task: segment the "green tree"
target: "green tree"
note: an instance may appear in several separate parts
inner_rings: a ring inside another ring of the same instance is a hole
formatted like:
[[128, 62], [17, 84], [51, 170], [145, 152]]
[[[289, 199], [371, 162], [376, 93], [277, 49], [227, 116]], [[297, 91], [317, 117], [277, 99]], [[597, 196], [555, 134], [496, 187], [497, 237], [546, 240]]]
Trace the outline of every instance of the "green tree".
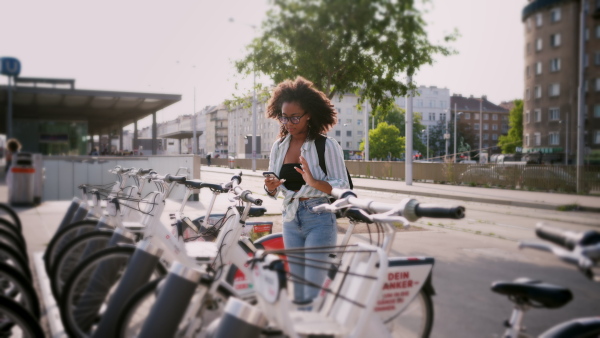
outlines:
[[[370, 139], [369, 147], [370, 157], [375, 158], [383, 159], [389, 156], [399, 158], [405, 151], [405, 137], [400, 136], [400, 132], [396, 126], [388, 125], [385, 121], [378, 124], [376, 128], [369, 131], [369, 141]], [[360, 145], [360, 150], [364, 152], [364, 139]]]
[[[398, 96], [405, 96], [408, 88], [415, 85], [402, 82], [399, 78], [404, 74], [412, 76], [422, 65], [432, 64], [434, 55], [448, 55], [454, 52], [449, 47], [429, 43], [422, 14], [414, 7], [414, 0], [272, 0], [272, 6], [261, 26], [262, 33], [247, 46], [248, 54], [234, 63], [239, 73], [250, 74], [255, 71], [269, 76], [275, 83], [301, 76], [310, 80], [331, 99], [337, 94], [354, 93], [360, 95], [362, 101], [367, 96], [372, 107], [387, 106]], [[445, 37], [445, 43], [455, 39], [456, 32]]]
[[522, 147], [523, 143], [523, 100], [517, 99], [513, 101], [515, 105], [509, 114], [509, 130], [507, 135], [502, 135], [499, 137], [498, 144], [501, 148], [503, 153], [513, 153], [516, 151], [516, 147]]
[[[379, 107], [375, 109], [374, 114], [376, 117], [377, 125], [382, 122], [385, 122], [389, 125], [397, 127], [402, 137], [406, 136], [406, 111], [394, 104], [391, 108], [387, 109], [383, 107]], [[422, 139], [424, 129], [425, 131], [425, 126], [421, 123], [422, 119], [421, 113], [415, 112], [413, 115], [413, 149], [418, 151], [423, 154], [426, 153], [426, 146]]]

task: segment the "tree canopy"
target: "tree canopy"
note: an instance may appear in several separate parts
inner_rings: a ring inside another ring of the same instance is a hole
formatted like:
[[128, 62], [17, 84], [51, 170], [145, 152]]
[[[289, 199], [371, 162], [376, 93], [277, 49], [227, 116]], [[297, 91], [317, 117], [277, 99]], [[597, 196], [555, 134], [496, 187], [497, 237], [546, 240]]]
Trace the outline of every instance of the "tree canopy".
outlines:
[[[373, 158], [385, 159], [389, 156], [399, 158], [405, 151], [405, 137], [400, 137], [400, 132], [396, 126], [389, 125], [385, 122], [380, 122], [375, 129], [369, 130], [369, 139], [370, 141], [369, 146], [370, 156]], [[360, 150], [364, 152], [364, 139], [360, 145]]]
[[[248, 54], [234, 63], [238, 71], [247, 74], [257, 71], [268, 76], [276, 83], [301, 76], [311, 81], [330, 98], [348, 93], [360, 94], [361, 100], [367, 97], [373, 107], [389, 104], [396, 96], [405, 96], [408, 88], [415, 85], [403, 82], [399, 77], [414, 74], [422, 65], [432, 64], [434, 55], [448, 55], [454, 52], [449, 47], [432, 44], [428, 39], [422, 14], [414, 7], [414, 0], [272, 0], [272, 6], [262, 24], [260, 36], [256, 38], [247, 46]], [[457, 37], [455, 33], [445, 37], [445, 44]]]
[[514, 102], [515, 106], [511, 110], [509, 114], [509, 130], [507, 135], [502, 135], [499, 137], [498, 144], [501, 148], [503, 153], [515, 153], [517, 147], [522, 147], [523, 143], [523, 101], [517, 98]]
[[[402, 137], [406, 137], [406, 111], [394, 104], [391, 108], [378, 107], [373, 113], [378, 124], [382, 122], [386, 122], [389, 125], [397, 127]], [[426, 153], [426, 146], [422, 140], [421, 140], [425, 126], [421, 123], [422, 119], [421, 113], [415, 112], [413, 115], [413, 149], [418, 150], [421, 154]]]

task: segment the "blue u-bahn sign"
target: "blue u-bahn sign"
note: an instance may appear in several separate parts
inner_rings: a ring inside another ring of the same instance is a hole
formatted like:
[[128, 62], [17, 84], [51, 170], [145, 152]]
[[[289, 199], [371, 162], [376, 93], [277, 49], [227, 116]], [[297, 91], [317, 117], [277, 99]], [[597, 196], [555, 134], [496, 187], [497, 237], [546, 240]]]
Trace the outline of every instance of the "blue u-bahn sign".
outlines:
[[2, 75], [13, 76], [18, 76], [20, 72], [21, 68], [21, 65], [18, 59], [11, 57], [1, 57], [0, 60], [0, 72]]

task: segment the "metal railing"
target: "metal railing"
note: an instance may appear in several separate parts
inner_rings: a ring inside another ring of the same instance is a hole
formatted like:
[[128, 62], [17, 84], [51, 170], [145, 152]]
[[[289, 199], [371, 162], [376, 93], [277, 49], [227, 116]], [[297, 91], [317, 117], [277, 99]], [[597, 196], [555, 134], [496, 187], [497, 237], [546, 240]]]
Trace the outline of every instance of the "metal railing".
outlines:
[[[563, 165], [523, 165], [489, 164], [413, 163], [413, 181], [487, 187], [492, 187], [538, 191], [546, 191], [572, 193], [576, 193], [576, 167]], [[370, 162], [360, 161], [344, 161], [352, 177], [397, 180], [405, 180], [405, 163], [381, 161]], [[583, 193], [600, 193], [600, 166], [584, 166], [582, 177]], [[251, 169], [251, 159], [240, 159], [236, 158], [234, 166], [240, 169]], [[263, 171], [268, 169], [268, 159], [256, 159], [257, 171]], [[229, 167], [228, 158], [212, 159], [211, 165]], [[202, 159], [202, 164], [206, 165], [206, 159]]]

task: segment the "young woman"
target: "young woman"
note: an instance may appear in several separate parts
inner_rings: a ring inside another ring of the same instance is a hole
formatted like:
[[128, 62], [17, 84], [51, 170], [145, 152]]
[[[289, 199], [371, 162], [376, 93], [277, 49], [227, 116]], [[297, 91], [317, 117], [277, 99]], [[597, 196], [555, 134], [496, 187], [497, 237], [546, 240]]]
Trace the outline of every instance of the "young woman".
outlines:
[[[276, 87], [268, 104], [266, 115], [280, 121], [279, 139], [274, 142], [270, 155], [269, 170], [275, 173], [279, 178], [265, 178], [265, 189], [268, 195], [275, 199], [280, 194], [284, 195], [282, 212], [284, 241], [286, 249], [307, 247], [324, 247], [336, 245], [337, 227], [335, 215], [330, 213], [318, 213], [313, 211], [313, 207], [329, 202], [328, 198], [332, 188], [349, 188], [349, 184], [341, 147], [333, 138], [327, 138], [325, 145], [325, 162], [327, 169], [327, 174], [320, 169], [318, 156], [314, 140], [322, 134], [326, 134], [337, 121], [337, 113], [324, 93], [314, 88], [312, 83], [300, 76], [294, 81], [288, 80], [281, 83]], [[294, 282], [294, 300], [300, 303], [309, 302], [318, 295], [319, 289], [325, 278], [330, 259], [327, 253], [300, 253], [289, 258], [291, 272]]]

